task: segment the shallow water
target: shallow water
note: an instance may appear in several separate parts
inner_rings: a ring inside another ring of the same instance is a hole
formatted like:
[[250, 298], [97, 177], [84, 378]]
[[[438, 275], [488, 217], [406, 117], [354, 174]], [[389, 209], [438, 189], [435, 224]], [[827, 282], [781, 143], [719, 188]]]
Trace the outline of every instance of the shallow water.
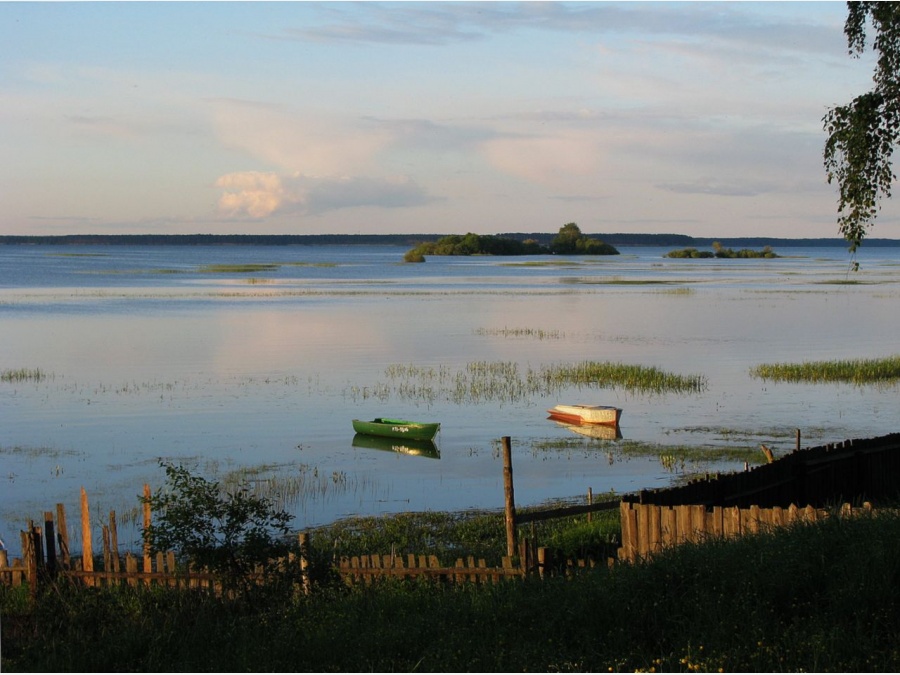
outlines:
[[[633, 458], [619, 451], [623, 442], [755, 447], [762, 441], [780, 453], [792, 450], [798, 428], [806, 445], [898, 431], [897, 387], [774, 384], [749, 377], [750, 367], [765, 362], [884, 357], [896, 353], [900, 329], [900, 249], [875, 248], [860, 252], [861, 272], [851, 274], [846, 249], [782, 249], [775, 260], [672, 260], [661, 257], [669, 249], [623, 248], [620, 256], [596, 258], [431, 258], [424, 264], [402, 264], [403, 247], [92, 247], [0, 246], [0, 369], [41, 368], [43, 381], [0, 382], [0, 536], [14, 552], [23, 526], [61, 501], [75, 518], [80, 487], [87, 488], [93, 513], [104, 520], [112, 508], [126, 524], [145, 481], [157, 488], [164, 480], [158, 458], [184, 462], [212, 478], [243, 468], [283, 497], [299, 529], [353, 514], [502, 507], [503, 491], [499, 438], [512, 436], [516, 499], [520, 506], [558, 497], [665, 486], [681, 475], [657, 455]], [[459, 396], [450, 383], [475, 362], [515, 364], [518, 373], [585, 360], [622, 362], [707, 378], [707, 390], [692, 394], [645, 394], [605, 388], [543, 392], [511, 397], [490, 389]], [[354, 446], [350, 419], [382, 416], [441, 421], [438, 458]], [[577, 435], [547, 419], [546, 410], [558, 401], [612, 404], [623, 408], [622, 441], [599, 441]], [[435, 370], [434, 379], [390, 377], [388, 368], [399, 365]], [[210, 271], [209, 265], [274, 264], [274, 269]], [[691, 470], [741, 469], [742, 463], [689, 466]], [[564, 448], [546, 446], [570, 438]]]

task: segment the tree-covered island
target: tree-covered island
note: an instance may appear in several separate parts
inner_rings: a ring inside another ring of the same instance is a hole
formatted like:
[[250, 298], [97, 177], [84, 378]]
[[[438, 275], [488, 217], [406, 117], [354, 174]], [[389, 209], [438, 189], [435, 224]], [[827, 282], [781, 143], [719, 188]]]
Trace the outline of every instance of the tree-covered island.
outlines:
[[713, 242], [712, 247], [714, 251], [705, 251], [692, 247], [670, 251], [664, 257], [675, 258], [774, 258], [780, 257], [768, 245], [759, 250], [755, 250], [744, 248], [736, 251], [730, 248], [726, 248], [718, 242]]
[[478, 235], [473, 233], [446, 236], [434, 242], [421, 243], [406, 253], [403, 259], [407, 262], [424, 262], [426, 255], [446, 256], [497, 255], [505, 256], [550, 254], [571, 255], [616, 255], [620, 252], [614, 247], [600, 240], [583, 235], [576, 223], [568, 223], [560, 228], [559, 232], [547, 247], [533, 239], [519, 240], [492, 235]]

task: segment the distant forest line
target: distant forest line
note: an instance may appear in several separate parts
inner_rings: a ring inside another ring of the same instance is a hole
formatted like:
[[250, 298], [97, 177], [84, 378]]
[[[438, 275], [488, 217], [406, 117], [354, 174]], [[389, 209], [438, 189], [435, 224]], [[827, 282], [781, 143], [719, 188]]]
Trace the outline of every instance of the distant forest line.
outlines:
[[[424, 242], [436, 241], [449, 235], [443, 234], [328, 234], [306, 235], [228, 234], [221, 235], [209, 234], [168, 235], [164, 234], [124, 234], [118, 235], [86, 234], [80, 235], [36, 236], [0, 235], [0, 245], [150, 245], [155, 246], [178, 245], [262, 245], [277, 246], [300, 245], [380, 245], [415, 246]], [[790, 247], [794, 246], [815, 247], [848, 246], [844, 238], [793, 238], [749, 237], [713, 238], [671, 234], [585, 233], [613, 246], [645, 246], [710, 247], [715, 241], [727, 247]], [[502, 233], [494, 236], [522, 241], [531, 239], [548, 246], [557, 233]], [[866, 238], [864, 247], [900, 246], [900, 240], [879, 238]]]

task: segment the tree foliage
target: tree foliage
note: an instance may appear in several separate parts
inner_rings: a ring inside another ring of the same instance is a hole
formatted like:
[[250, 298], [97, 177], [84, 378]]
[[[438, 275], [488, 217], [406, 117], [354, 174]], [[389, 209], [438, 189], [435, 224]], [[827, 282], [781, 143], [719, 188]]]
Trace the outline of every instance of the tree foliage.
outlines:
[[266, 575], [282, 568], [282, 559], [290, 552], [287, 537], [292, 516], [285, 511], [277, 510], [269, 500], [250, 494], [244, 484], [231, 493], [222, 490], [220, 484], [192, 474], [182, 466], [161, 462], [166, 472], [166, 484], [144, 501], [148, 501], [155, 515], [155, 521], [143, 533], [153, 552], [173, 550], [182, 561], [217, 574], [225, 586], [233, 590], [245, 591], [251, 587], [250, 577], [259, 569]]
[[878, 57], [872, 90], [855, 98], [848, 104], [831, 108], [822, 120], [828, 136], [824, 152], [824, 161], [828, 183], [836, 182], [839, 188], [838, 225], [851, 250], [855, 251], [873, 224], [882, 198], [890, 198], [892, 183], [896, 178], [892, 168], [892, 152], [900, 137], [900, 2], [848, 2], [848, 17], [844, 28], [850, 54], [857, 57], [866, 50], [867, 26], [875, 29], [872, 46]]
[[576, 223], [572, 222], [562, 226], [550, 245], [551, 253], [564, 254], [607, 255], [619, 254], [616, 249], [600, 240], [584, 236]]
[[583, 236], [576, 223], [568, 223], [561, 228], [549, 247], [542, 246], [539, 242], [533, 239], [520, 240], [507, 237], [469, 233], [465, 235], [448, 235], [435, 242], [425, 242], [408, 251], [404, 258], [405, 262], [423, 262], [426, 255], [452, 256], [486, 255], [508, 256], [525, 255], [538, 255], [552, 253], [594, 255], [614, 255], [619, 253], [616, 248], [599, 240]]

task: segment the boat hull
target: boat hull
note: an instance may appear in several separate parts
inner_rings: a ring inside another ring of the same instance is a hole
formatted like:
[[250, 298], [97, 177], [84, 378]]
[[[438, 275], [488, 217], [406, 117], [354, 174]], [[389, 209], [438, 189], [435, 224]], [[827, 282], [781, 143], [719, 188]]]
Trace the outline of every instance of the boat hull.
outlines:
[[611, 406], [583, 405], [569, 405], [559, 404], [547, 411], [551, 418], [555, 420], [577, 425], [592, 424], [614, 426], [618, 426], [621, 415], [621, 409]]
[[431, 441], [440, 429], [440, 423], [422, 423], [404, 420], [385, 418], [377, 418], [370, 421], [352, 420], [355, 433], [379, 437], [423, 441]]

